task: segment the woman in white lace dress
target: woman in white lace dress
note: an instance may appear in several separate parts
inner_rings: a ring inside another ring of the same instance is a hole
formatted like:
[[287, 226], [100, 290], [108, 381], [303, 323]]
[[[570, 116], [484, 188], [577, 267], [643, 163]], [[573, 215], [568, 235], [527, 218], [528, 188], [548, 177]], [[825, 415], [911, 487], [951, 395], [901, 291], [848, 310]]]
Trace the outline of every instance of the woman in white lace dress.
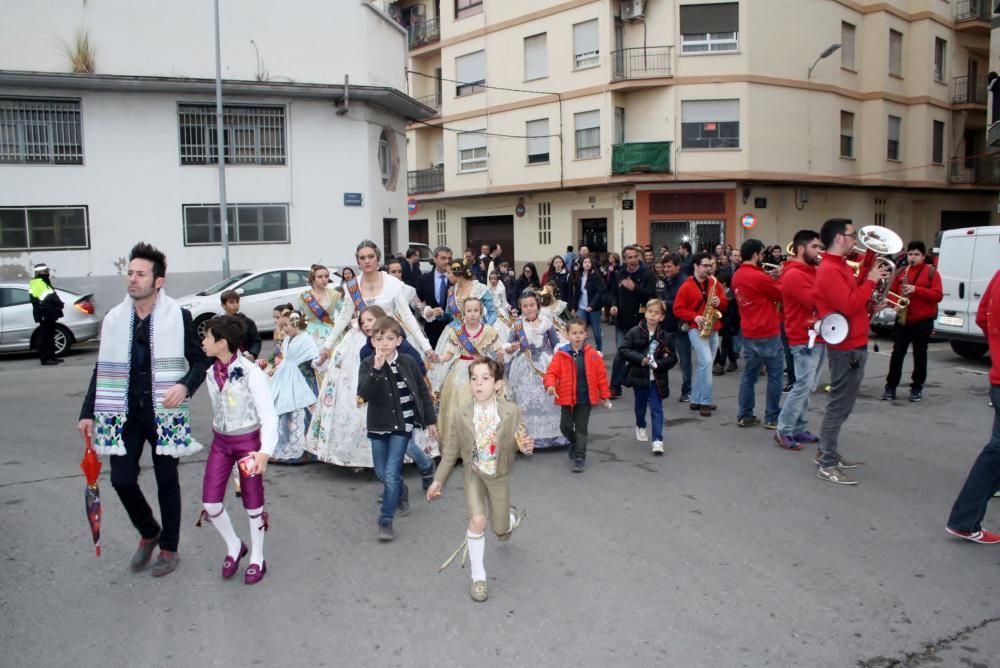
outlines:
[[[381, 252], [373, 241], [366, 240], [357, 246], [356, 258], [362, 274], [344, 284], [343, 306], [321, 351], [321, 359], [329, 359], [329, 365], [323, 385], [320, 389], [316, 411], [308, 432], [306, 449], [324, 462], [350, 467], [372, 467], [373, 463], [366, 423], [367, 406], [357, 404], [357, 385], [361, 349], [368, 340], [357, 326], [354, 314], [369, 305], [378, 305], [390, 316], [400, 321], [410, 343], [432, 361], [438, 359], [409, 308], [405, 283], [378, 269], [381, 259]], [[436, 442], [424, 431], [417, 434], [417, 444], [431, 457], [438, 455]]]

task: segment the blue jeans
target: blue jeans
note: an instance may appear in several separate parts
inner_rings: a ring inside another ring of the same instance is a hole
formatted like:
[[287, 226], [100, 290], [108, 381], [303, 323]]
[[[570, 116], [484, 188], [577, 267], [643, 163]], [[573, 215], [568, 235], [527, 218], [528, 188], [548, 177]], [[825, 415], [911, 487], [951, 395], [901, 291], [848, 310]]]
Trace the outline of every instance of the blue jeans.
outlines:
[[603, 352], [602, 343], [602, 333], [601, 310], [593, 310], [589, 312], [584, 309], [578, 309], [576, 316], [585, 321], [593, 333], [595, 347], [598, 352]]
[[995, 492], [1000, 491], [1000, 385], [990, 385], [990, 397], [994, 406], [994, 418], [991, 438], [978, 456], [971, 469], [961, 491], [952, 508], [947, 526], [955, 530], [966, 532], [975, 532], [981, 529], [981, 523], [985, 515], [988, 504]]
[[780, 336], [762, 338], [752, 338], [744, 337], [743, 348], [743, 355], [745, 362], [740, 381], [738, 401], [738, 417], [750, 417], [754, 415], [755, 403], [755, 387], [762, 365], [766, 368], [767, 377], [765, 423], [773, 423], [777, 421], [780, 409], [779, 405], [783, 387], [782, 382], [782, 375], [784, 368], [784, 353]]
[[786, 398], [778, 418], [778, 432], [789, 437], [807, 431], [808, 421], [807, 416], [811, 394], [817, 377], [826, 357], [826, 345], [818, 342], [811, 350], [806, 344], [790, 346], [790, 350], [793, 360], [796, 380], [791, 391]]
[[406, 453], [412, 460], [422, 474], [430, 471], [433, 467], [433, 461], [420, 448], [412, 436], [407, 445]]
[[690, 395], [691, 391], [692, 362], [691, 357], [691, 345], [687, 334], [682, 332], [674, 332], [670, 334], [671, 342], [678, 357], [682, 378], [681, 393]]
[[653, 441], [663, 441], [663, 433], [664, 416], [662, 402], [656, 382], [651, 380], [647, 387], [634, 387], [634, 409], [637, 427], [646, 428], [646, 407], [649, 406]]
[[698, 328], [692, 328], [687, 333], [692, 353], [693, 376], [692, 380], [691, 403], [695, 405], [712, 405], [712, 365], [719, 346], [719, 336], [717, 331], [713, 332], [708, 338], [701, 338]]
[[383, 481], [383, 499], [378, 522], [380, 526], [390, 525], [395, 515], [400, 499], [408, 499], [408, 490], [402, 480], [402, 463], [410, 438], [410, 434], [369, 434], [370, 438], [375, 472], [377, 477]]
[[616, 353], [612, 367], [612, 375], [610, 383], [613, 390], [620, 392], [624, 373], [624, 361], [621, 355], [617, 352], [623, 345], [627, 331], [616, 326], [615, 328], [616, 340]]

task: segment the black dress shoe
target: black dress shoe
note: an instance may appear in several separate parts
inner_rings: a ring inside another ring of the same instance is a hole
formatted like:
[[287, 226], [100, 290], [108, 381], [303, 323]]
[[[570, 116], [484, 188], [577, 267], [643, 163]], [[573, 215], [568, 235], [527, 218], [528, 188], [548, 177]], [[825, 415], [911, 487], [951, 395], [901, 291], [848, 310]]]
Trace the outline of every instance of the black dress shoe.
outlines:
[[700, 410], [701, 406], [700, 404], [693, 403], [689, 403], [689, 409], [695, 411]]

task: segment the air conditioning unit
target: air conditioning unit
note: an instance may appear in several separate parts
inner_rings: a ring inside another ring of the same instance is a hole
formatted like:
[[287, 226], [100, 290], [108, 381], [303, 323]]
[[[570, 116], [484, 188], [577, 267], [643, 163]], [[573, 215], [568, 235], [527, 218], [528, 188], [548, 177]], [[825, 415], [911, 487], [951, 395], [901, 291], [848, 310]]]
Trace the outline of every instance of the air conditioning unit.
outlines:
[[411, 16], [415, 16], [424, 17], [425, 15], [426, 7], [422, 4], [418, 4], [410, 7]]
[[644, 19], [645, 0], [622, 0], [621, 5], [621, 18], [625, 21], [636, 21]]

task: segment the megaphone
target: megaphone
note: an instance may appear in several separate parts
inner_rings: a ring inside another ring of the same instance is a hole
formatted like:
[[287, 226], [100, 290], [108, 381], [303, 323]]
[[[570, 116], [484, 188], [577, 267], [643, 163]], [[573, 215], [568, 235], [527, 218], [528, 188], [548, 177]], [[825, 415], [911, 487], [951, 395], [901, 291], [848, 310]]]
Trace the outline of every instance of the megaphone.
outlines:
[[810, 329], [808, 334], [809, 338], [808, 347], [810, 350], [814, 347], [817, 336], [821, 336], [825, 342], [836, 345], [843, 342], [847, 337], [849, 332], [848, 321], [845, 316], [839, 313], [831, 313], [821, 319], [817, 320]]

